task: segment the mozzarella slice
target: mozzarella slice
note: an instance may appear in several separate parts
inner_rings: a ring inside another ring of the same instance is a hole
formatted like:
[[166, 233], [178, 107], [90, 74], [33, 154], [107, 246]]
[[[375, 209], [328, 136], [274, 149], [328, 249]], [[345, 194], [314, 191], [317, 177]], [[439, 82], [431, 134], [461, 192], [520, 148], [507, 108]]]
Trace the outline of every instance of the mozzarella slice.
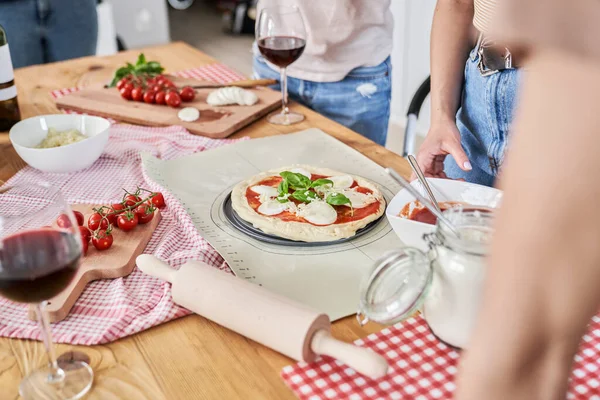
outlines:
[[188, 107], [181, 109], [178, 113], [178, 118], [183, 121], [186, 122], [191, 122], [195, 121], [200, 117], [200, 113], [199, 110], [193, 107]]
[[349, 199], [351, 203], [353, 208], [363, 208], [375, 201], [374, 195], [362, 193], [351, 190], [347, 190], [342, 193]]
[[216, 90], [210, 93], [207, 98], [207, 103], [212, 106], [222, 106], [236, 104], [243, 106], [250, 106], [254, 104], [258, 101], [258, 97], [254, 92], [237, 87], [225, 87]]
[[311, 223], [317, 225], [329, 225], [334, 223], [337, 219], [337, 213], [335, 209], [330, 205], [325, 202], [321, 201], [314, 201], [304, 206], [300, 206], [298, 209], [297, 214]]
[[291, 172], [300, 174], [305, 176], [310, 179], [311, 179], [312, 176], [311, 173], [306, 170], [302, 168], [296, 168], [288, 170]]
[[268, 200], [260, 205], [258, 208], [258, 212], [264, 215], [273, 216], [282, 213], [288, 209], [288, 203], [281, 203], [276, 200]]
[[278, 196], [278, 192], [277, 188], [269, 186], [261, 185], [255, 185], [257, 186], [252, 186], [250, 189], [254, 192], [260, 195], [265, 195], [271, 197], [276, 197]]
[[354, 181], [354, 179], [349, 175], [342, 175], [338, 176], [334, 176], [327, 178], [333, 182], [333, 188], [336, 189], [345, 189], [349, 188], [353, 185]]

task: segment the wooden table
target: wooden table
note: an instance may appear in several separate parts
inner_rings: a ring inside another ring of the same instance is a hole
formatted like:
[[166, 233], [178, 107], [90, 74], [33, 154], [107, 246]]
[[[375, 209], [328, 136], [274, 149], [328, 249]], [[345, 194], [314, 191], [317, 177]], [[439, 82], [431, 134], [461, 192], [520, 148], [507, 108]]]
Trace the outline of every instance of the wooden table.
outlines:
[[[90, 358], [95, 374], [94, 387], [86, 399], [158, 399], [293, 399], [294, 395], [285, 385], [279, 376], [281, 368], [292, 363], [290, 359], [196, 315], [192, 315], [151, 329], [107, 345], [86, 347], [82, 346], [57, 345], [58, 354], [71, 350], [84, 351]], [[135, 60], [139, 51], [129, 51], [106, 57], [91, 57], [16, 70], [15, 75], [22, 118], [58, 112], [49, 92], [54, 89], [107, 81], [116, 67], [127, 61]], [[404, 159], [348, 129], [302, 106], [292, 104], [292, 108], [305, 114], [307, 118], [303, 123], [288, 127], [270, 125], [263, 119], [236, 133], [233, 137], [260, 137], [289, 133], [311, 127], [317, 127], [356, 149], [382, 166], [391, 166], [407, 177], [411, 171]], [[18, 399], [18, 383], [25, 374], [47, 361], [41, 342], [0, 338], [0, 399]], [[184, 43], [175, 43], [143, 50], [148, 58], [159, 60], [170, 72], [208, 64], [216, 61]], [[7, 133], [0, 133], [0, 180], [7, 180], [24, 165], [10, 144]], [[360, 328], [352, 316], [333, 324], [333, 335], [343, 340], [352, 341], [377, 331], [382, 327], [373, 324]]]

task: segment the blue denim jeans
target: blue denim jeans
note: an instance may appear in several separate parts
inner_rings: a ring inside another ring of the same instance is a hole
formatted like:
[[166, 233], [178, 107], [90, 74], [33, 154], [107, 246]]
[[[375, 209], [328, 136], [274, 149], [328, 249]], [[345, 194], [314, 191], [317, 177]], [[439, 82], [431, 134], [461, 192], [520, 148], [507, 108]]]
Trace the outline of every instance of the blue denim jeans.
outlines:
[[97, 0], [0, 0], [0, 23], [4, 28], [7, 34], [13, 67], [17, 68], [31, 65], [64, 60], [84, 56], [95, 55], [96, 49], [98, 26], [96, 8]]
[[505, 70], [486, 77], [481, 75], [477, 66], [480, 56], [473, 50], [465, 66], [465, 79], [462, 96], [461, 105], [456, 117], [457, 126], [460, 132], [462, 145], [472, 165], [473, 169], [467, 172], [460, 169], [451, 156], [447, 157], [445, 163], [445, 171], [448, 177], [456, 179], [461, 178], [469, 182], [492, 186], [502, 164], [509, 139], [509, 132], [515, 106], [520, 73], [518, 70]]
[[[379, 65], [371, 67], [360, 67], [353, 70], [341, 81], [333, 82], [316, 82], [288, 77], [288, 92], [290, 98], [343, 125], [355, 131], [381, 145], [385, 145], [390, 114], [391, 88], [391, 62], [389, 57]], [[280, 79], [279, 72], [271, 69], [261, 55], [255, 55], [253, 67], [256, 78]], [[280, 90], [279, 84], [274, 89]]]

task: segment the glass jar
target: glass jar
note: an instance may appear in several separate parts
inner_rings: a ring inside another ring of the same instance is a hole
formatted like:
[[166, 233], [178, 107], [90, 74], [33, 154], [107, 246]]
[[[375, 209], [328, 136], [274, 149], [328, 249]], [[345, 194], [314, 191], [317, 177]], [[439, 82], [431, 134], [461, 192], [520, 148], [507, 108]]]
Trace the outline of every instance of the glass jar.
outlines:
[[427, 253], [408, 247], [388, 253], [375, 263], [373, 271], [362, 286], [360, 303], [357, 318], [362, 326], [370, 320], [384, 324], [393, 324], [409, 317], [422, 306], [424, 316], [433, 333], [441, 340], [452, 346], [463, 348], [467, 346], [479, 308], [485, 274], [485, 258], [488, 253], [492, 235], [493, 213], [476, 210], [464, 210], [460, 207], [447, 210], [443, 213], [461, 234], [457, 238], [443, 223], [437, 222], [435, 232], [424, 236], [430, 249]]

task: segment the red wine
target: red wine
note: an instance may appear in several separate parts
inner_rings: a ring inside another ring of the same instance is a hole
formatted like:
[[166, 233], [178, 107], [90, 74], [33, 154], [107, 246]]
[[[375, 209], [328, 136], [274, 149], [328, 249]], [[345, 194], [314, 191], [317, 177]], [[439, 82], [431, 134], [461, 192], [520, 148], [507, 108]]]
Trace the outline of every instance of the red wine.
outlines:
[[51, 298], [58, 294], [70, 283], [76, 273], [81, 255], [78, 238], [72, 234], [52, 229], [43, 229], [39, 230], [26, 231], [4, 238], [0, 250], [0, 295], [17, 302], [30, 303], [37, 303]]
[[258, 46], [261, 53], [267, 60], [281, 68], [285, 68], [297, 60], [302, 54], [306, 45], [306, 41], [300, 38], [288, 36], [275, 36], [263, 38], [258, 41]]

